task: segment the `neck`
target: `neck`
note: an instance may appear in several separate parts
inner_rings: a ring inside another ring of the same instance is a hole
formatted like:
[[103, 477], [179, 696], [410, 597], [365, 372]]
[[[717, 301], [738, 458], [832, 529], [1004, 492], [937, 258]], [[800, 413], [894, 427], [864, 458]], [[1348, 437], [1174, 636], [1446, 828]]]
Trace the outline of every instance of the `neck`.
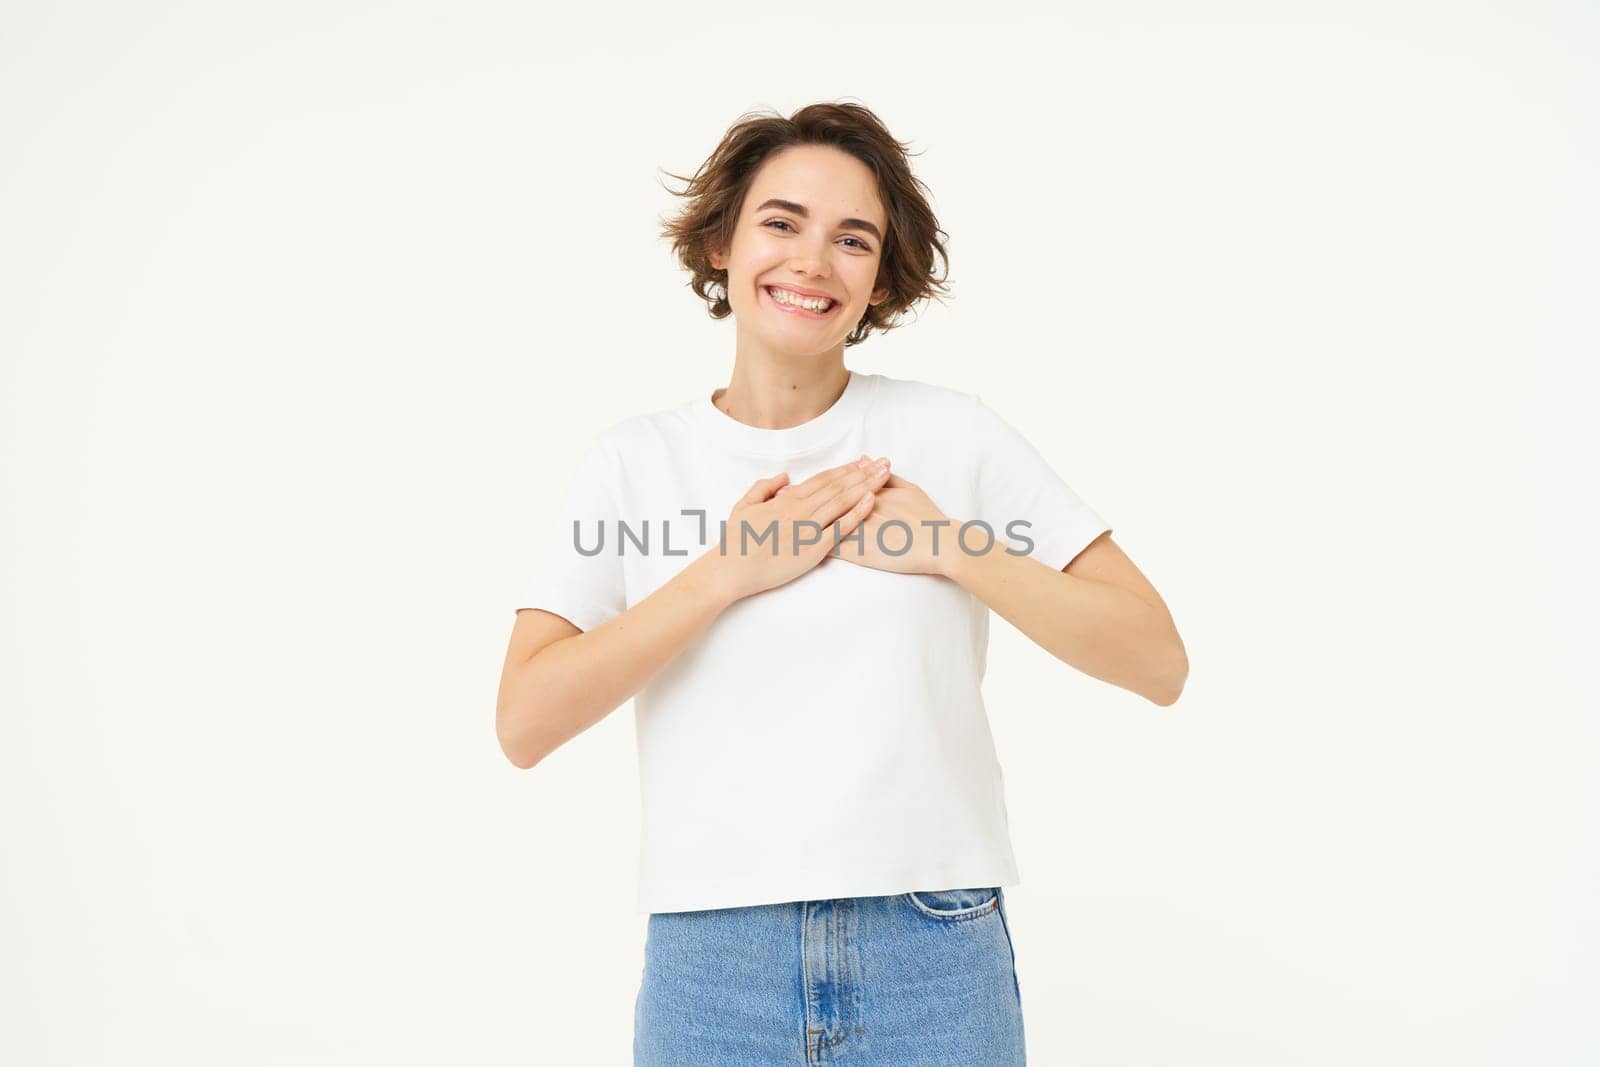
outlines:
[[787, 362], [757, 361], [737, 358], [728, 386], [713, 393], [711, 399], [718, 408], [739, 422], [761, 429], [784, 429], [803, 424], [827, 411], [843, 395], [851, 374], [842, 361], [842, 349], [829, 358]]

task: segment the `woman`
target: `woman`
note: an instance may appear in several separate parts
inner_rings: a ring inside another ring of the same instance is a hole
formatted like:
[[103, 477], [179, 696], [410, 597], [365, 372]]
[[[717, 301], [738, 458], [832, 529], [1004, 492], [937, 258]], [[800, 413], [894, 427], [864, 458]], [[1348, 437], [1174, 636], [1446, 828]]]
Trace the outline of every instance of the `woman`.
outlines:
[[606, 428], [587, 448], [518, 610], [498, 699], [498, 737], [509, 759], [526, 769], [634, 696], [642, 797], [639, 909], [650, 916], [635, 1025], [635, 1063], [1023, 1063], [1020, 991], [1001, 886], [1017, 883], [998, 765], [980, 692], [992, 609], [1067, 664], [1166, 706], [1176, 700], [1188, 672], [1184, 649], [1161, 598], [1111, 539], [1109, 529], [1017, 432], [971, 393], [845, 368], [843, 352], [944, 286], [932, 268], [945, 254], [939, 228], [901, 146], [865, 107], [817, 103], [790, 116], [745, 115], [681, 192], [688, 202], [665, 231], [714, 318], [735, 317], [735, 360], [728, 387]]

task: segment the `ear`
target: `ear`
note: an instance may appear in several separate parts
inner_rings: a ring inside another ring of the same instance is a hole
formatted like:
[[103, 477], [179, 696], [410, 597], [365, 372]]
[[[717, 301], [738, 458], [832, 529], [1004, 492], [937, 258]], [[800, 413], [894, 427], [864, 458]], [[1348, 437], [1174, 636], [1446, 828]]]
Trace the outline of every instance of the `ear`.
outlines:
[[711, 240], [707, 239], [705, 247], [711, 265], [716, 269], [721, 270], [726, 268], [727, 257], [725, 252], [717, 247]]
[[868, 302], [871, 305], [876, 305], [883, 302], [890, 295], [890, 291], [887, 287], [873, 291]]

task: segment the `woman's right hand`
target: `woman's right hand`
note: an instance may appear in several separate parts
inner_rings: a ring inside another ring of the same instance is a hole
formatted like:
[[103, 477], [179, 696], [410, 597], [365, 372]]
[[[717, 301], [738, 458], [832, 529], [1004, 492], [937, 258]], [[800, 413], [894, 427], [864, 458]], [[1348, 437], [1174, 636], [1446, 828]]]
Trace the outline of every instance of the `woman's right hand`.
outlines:
[[[863, 458], [818, 473], [796, 485], [788, 485], [786, 472], [756, 482], [732, 508], [722, 546], [710, 550], [722, 555], [736, 597], [741, 598], [787, 583], [817, 565], [832, 552], [835, 544], [833, 525], [838, 520], [838, 538], [849, 536], [873, 508], [874, 492], [890, 477], [887, 457], [875, 461]], [[769, 526], [776, 529], [777, 543], [775, 552]], [[751, 532], [742, 535], [742, 523], [748, 523]]]

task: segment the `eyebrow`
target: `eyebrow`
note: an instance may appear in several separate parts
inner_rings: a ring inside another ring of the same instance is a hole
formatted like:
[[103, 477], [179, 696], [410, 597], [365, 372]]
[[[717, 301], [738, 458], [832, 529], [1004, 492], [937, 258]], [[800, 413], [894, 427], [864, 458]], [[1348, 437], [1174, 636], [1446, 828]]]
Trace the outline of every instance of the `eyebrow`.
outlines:
[[[810, 212], [805, 206], [792, 201], [779, 198], [770, 198], [761, 204], [755, 211], [759, 212], [771, 208], [775, 208], [787, 211], [805, 218], [810, 218]], [[883, 238], [877, 226], [870, 221], [858, 218], [845, 218], [838, 224], [841, 228], [858, 230], [868, 232], [881, 242]]]

